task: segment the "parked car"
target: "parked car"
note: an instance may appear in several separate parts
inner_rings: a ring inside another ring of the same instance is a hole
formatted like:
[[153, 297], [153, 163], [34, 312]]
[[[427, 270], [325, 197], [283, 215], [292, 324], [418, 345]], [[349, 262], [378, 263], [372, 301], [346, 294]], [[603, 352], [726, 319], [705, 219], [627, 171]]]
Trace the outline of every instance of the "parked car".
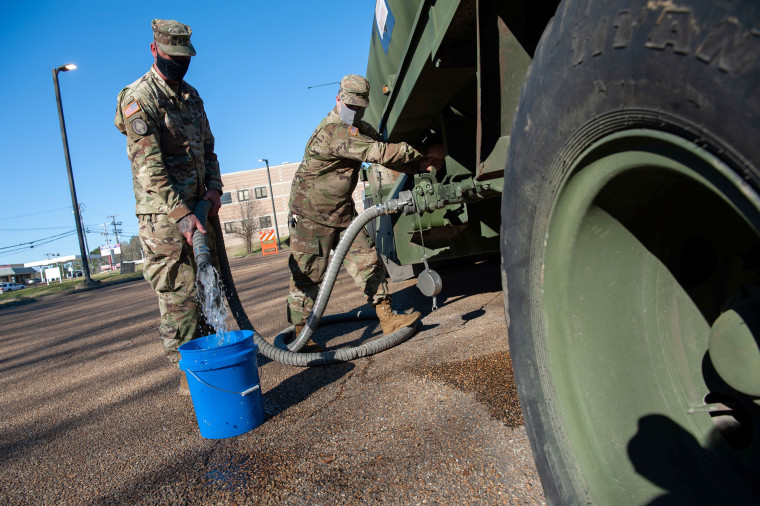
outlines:
[[4, 283], [0, 283], [0, 293], [4, 293], [13, 291], [17, 290], [21, 290], [25, 288], [25, 286], [14, 282], [8, 282]]

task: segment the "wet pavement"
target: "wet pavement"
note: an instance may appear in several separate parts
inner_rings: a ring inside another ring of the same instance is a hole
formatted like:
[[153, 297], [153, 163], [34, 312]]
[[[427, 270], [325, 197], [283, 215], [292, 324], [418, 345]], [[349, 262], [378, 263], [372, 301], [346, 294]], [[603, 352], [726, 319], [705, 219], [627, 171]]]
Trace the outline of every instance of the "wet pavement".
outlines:
[[[436, 312], [411, 281], [393, 284], [396, 310], [418, 309], [424, 313], [418, 332], [408, 342], [374, 356], [327, 367], [299, 368], [261, 359], [260, 375], [266, 421], [248, 434], [222, 440], [201, 438], [190, 399], [176, 394], [177, 372], [163, 356], [157, 335], [158, 311], [155, 296], [143, 280], [0, 309], [0, 500], [4, 504], [34, 503], [339, 504], [371, 503], [544, 504], [544, 499], [527, 440], [514, 387], [505, 326], [498, 260], [438, 269], [444, 284]], [[287, 325], [284, 304], [288, 283], [287, 254], [231, 260], [232, 272], [244, 307], [258, 332], [270, 341]], [[317, 330], [316, 341], [329, 348], [363, 341], [381, 335], [375, 322], [328, 325]], [[325, 314], [338, 313], [361, 306], [363, 301], [349, 277], [342, 272]]]

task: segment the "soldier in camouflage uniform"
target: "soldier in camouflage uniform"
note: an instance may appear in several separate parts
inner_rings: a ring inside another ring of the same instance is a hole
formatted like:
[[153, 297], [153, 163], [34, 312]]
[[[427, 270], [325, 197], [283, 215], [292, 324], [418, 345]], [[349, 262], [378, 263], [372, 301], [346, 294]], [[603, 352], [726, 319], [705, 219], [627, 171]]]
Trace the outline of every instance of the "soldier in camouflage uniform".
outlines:
[[[369, 104], [369, 82], [359, 75], [348, 75], [341, 80], [339, 94], [336, 98], [336, 106], [318, 126], [307, 143], [303, 160], [293, 179], [289, 200], [290, 214], [289, 224], [291, 253], [288, 263], [291, 271], [290, 292], [287, 300], [288, 318], [295, 327], [295, 336], [299, 334], [310, 314], [327, 268], [329, 253], [338, 243], [342, 234], [357, 215], [352, 197], [362, 162], [376, 163], [401, 172], [416, 173], [418, 169], [429, 170], [431, 165], [441, 166], [444, 151], [440, 145], [430, 146], [426, 155], [406, 143], [387, 143], [379, 141], [379, 134], [367, 123], [360, 120], [364, 110]], [[368, 234], [362, 228], [345, 258], [344, 264], [357, 285], [376, 309], [384, 335], [411, 325], [420, 318], [420, 313], [396, 314], [391, 310], [391, 299], [386, 280], [387, 273]], [[308, 343], [309, 351], [317, 351], [319, 346], [312, 342]]]
[[[145, 254], [144, 276], [158, 295], [161, 318], [159, 332], [166, 354], [172, 363], [179, 361], [178, 347], [204, 333], [211, 333], [198, 313], [195, 284], [196, 274], [191, 238], [195, 229], [206, 232], [193, 213], [194, 206], [201, 199], [213, 202], [209, 215], [216, 215], [221, 204], [222, 183], [212, 135], [202, 101], [197, 91], [183, 80], [191, 59], [196, 53], [190, 41], [191, 28], [175, 20], [152, 20], [154, 39], [150, 46], [155, 62], [147, 73], [119, 93], [114, 125], [127, 137], [127, 152], [131, 162], [140, 240]], [[208, 229], [209, 241], [213, 246], [213, 230]]]

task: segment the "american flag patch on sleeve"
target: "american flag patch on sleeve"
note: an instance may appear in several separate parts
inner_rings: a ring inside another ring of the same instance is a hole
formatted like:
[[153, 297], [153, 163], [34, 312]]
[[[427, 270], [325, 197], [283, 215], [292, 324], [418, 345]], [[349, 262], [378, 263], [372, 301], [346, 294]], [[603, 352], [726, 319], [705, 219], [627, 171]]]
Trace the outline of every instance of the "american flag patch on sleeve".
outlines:
[[137, 101], [132, 101], [131, 103], [124, 108], [123, 109], [123, 113], [126, 119], [140, 110], [140, 107]]

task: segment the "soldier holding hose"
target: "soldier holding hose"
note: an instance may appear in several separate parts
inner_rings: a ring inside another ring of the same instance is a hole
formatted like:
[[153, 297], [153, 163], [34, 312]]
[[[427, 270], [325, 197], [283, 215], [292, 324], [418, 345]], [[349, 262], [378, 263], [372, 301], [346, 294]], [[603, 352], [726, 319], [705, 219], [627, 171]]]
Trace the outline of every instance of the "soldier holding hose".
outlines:
[[[178, 347], [188, 341], [212, 332], [199, 313], [195, 298], [196, 269], [192, 248], [192, 234], [196, 229], [207, 232], [192, 212], [199, 199], [213, 202], [209, 215], [216, 215], [221, 204], [222, 182], [212, 135], [202, 101], [197, 91], [183, 80], [191, 59], [196, 53], [190, 41], [191, 29], [176, 20], [152, 20], [154, 39], [150, 46], [155, 62], [147, 73], [120, 91], [114, 124], [127, 138], [127, 152], [131, 161], [140, 239], [145, 256], [144, 275], [158, 295], [161, 318], [159, 333], [167, 356], [173, 364], [179, 361]], [[180, 373], [180, 393], [189, 394], [186, 378]], [[209, 242], [213, 242], [213, 233], [209, 233]]]
[[[335, 108], [324, 118], [307, 142], [304, 158], [293, 179], [289, 201], [290, 215], [289, 221], [291, 254], [288, 262], [291, 272], [290, 291], [287, 301], [288, 320], [295, 326], [295, 337], [301, 332], [311, 312], [328, 264], [329, 253], [338, 243], [342, 234], [356, 216], [352, 195], [358, 181], [359, 170], [363, 162], [376, 163], [401, 172], [414, 173], [442, 166], [444, 155], [442, 145], [431, 145], [425, 154], [405, 142], [389, 143], [379, 141], [379, 134], [367, 123], [360, 120], [369, 102], [369, 82], [359, 75], [348, 75], [341, 80]], [[396, 314], [391, 310], [391, 296], [386, 282], [387, 272], [368, 234], [363, 229], [356, 238], [344, 260], [344, 264], [356, 283], [376, 310], [384, 334], [389, 334], [401, 328], [410, 326], [420, 318], [420, 313]], [[319, 351], [318, 345], [311, 340], [302, 351]]]

